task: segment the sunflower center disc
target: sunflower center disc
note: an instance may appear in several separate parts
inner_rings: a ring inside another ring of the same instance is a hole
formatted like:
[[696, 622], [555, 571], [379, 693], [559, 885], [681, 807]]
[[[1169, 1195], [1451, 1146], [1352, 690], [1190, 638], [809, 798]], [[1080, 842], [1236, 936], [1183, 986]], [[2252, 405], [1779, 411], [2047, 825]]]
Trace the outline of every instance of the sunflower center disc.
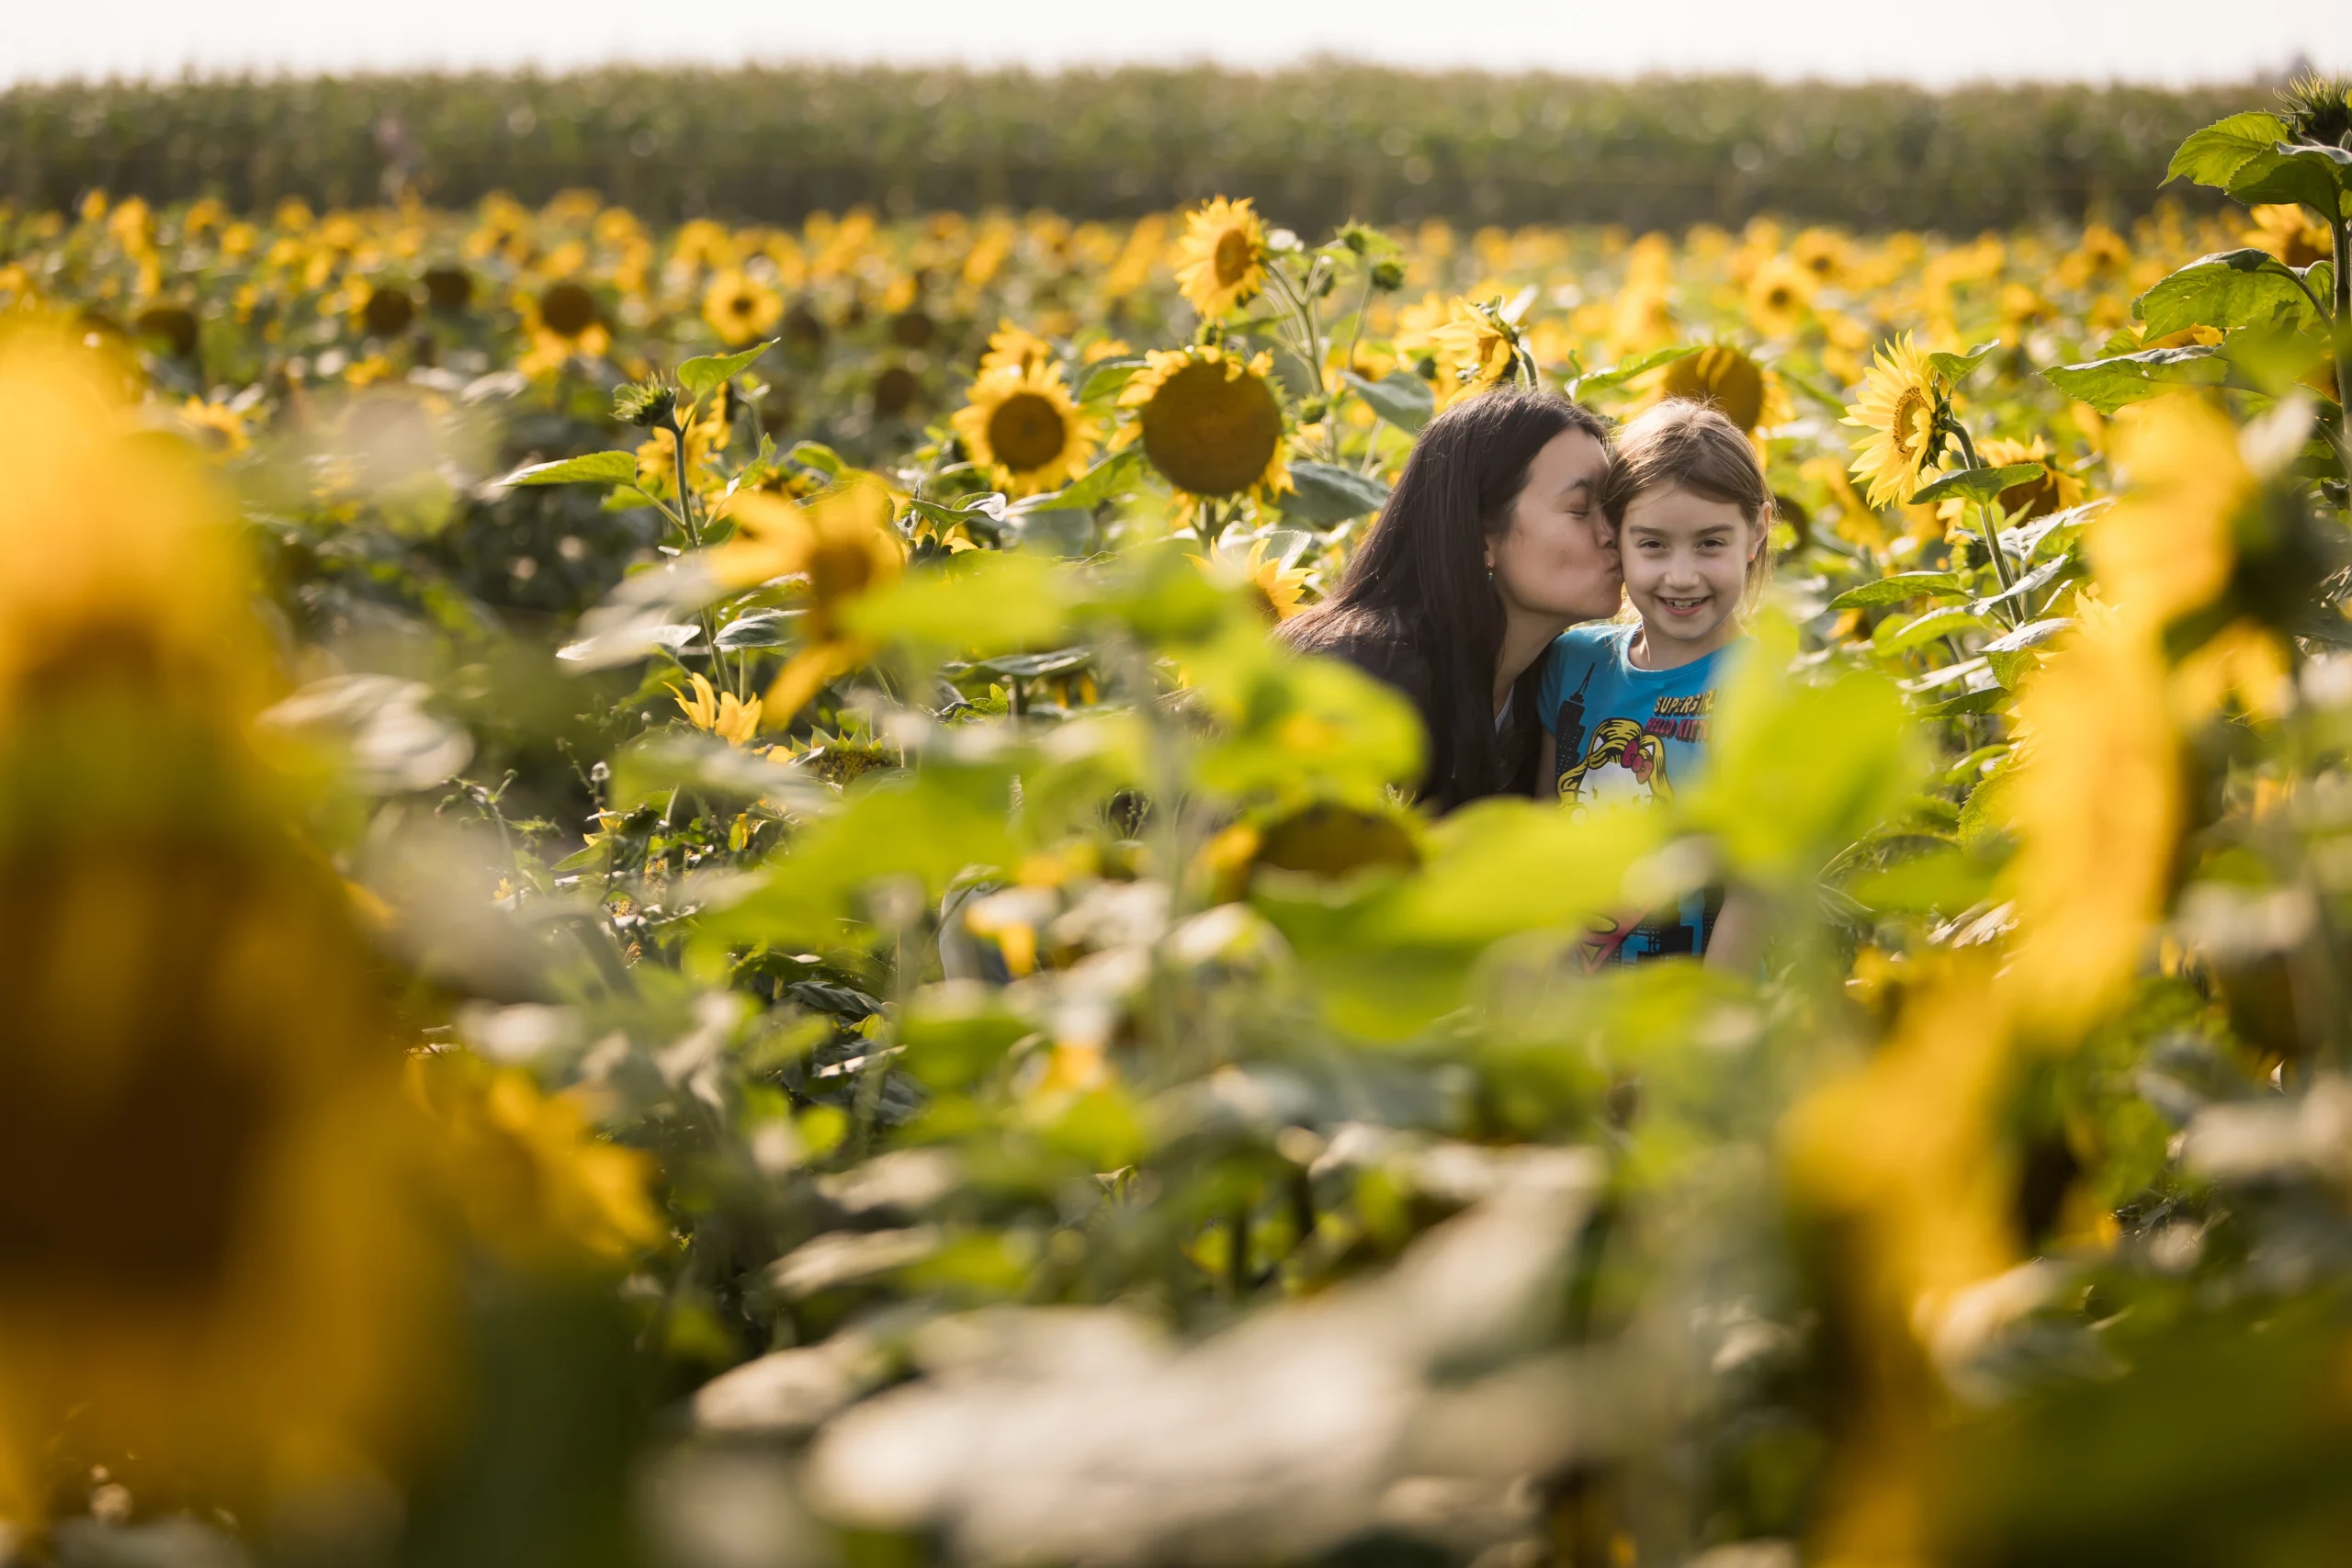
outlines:
[[1252, 248], [1247, 234], [1237, 229], [1229, 229], [1218, 238], [1214, 254], [1216, 276], [1220, 286], [1229, 288], [1238, 283], [1248, 272], [1252, 263]]
[[1058, 410], [1047, 398], [1034, 392], [1021, 392], [1009, 397], [991, 413], [987, 425], [987, 441], [997, 463], [1017, 472], [1031, 472], [1046, 466], [1060, 456], [1067, 444], [1067, 433]]
[[585, 288], [574, 283], [565, 282], [554, 285], [546, 291], [541, 301], [542, 321], [550, 331], [566, 337], [577, 337], [596, 321], [595, 299]]
[[1932, 418], [1924, 397], [1916, 388], [1906, 388], [1898, 399], [1889, 427], [1889, 434], [1896, 451], [1906, 462], [1916, 463], [1926, 447], [1928, 435], [1932, 424]]
[[1228, 381], [1225, 365], [1201, 361], [1174, 372], [1142, 407], [1143, 446], [1154, 466], [1180, 489], [1202, 497], [1236, 494], [1260, 480], [1274, 455], [1283, 433], [1281, 410], [1262, 378], [1246, 372]]
[[1663, 388], [1668, 395], [1712, 403], [1744, 432], [1752, 432], [1760, 421], [1764, 389], [1760, 370], [1745, 355], [1718, 346], [1673, 363], [1668, 369]]

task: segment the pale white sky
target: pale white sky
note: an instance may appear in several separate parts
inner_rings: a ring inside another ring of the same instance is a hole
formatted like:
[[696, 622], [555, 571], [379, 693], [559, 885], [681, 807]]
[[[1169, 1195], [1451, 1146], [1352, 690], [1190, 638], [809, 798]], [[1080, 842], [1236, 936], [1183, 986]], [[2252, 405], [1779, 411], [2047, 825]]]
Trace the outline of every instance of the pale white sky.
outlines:
[[52, 5], [23, 0], [0, 29], [0, 81], [220, 73], [533, 65], [548, 71], [619, 60], [786, 62], [810, 59], [1057, 65], [1103, 62], [1282, 63], [1321, 51], [1408, 64], [1560, 69], [1611, 75], [1646, 71], [1758, 71], [1779, 77], [1901, 78], [1939, 85], [1989, 76], [2177, 83], [2240, 79], [2302, 57], [2334, 70], [2352, 69], [2352, 0], [1339, 0], [1283, 6], [1259, 0], [97, 0]]

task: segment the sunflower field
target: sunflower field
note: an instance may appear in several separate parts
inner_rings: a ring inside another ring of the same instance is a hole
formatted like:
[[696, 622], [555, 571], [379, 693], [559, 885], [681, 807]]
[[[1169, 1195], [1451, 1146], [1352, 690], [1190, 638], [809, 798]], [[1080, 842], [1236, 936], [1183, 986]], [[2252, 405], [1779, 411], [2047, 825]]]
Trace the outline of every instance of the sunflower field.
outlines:
[[[2310, 80], [2188, 135], [2169, 173], [2210, 205], [1964, 236], [1753, 220], [1737, 229], [1286, 227], [1244, 200], [1107, 223], [1033, 212], [659, 228], [598, 196], [260, 213], [96, 191], [0, 220], [0, 1560], [82, 1564], [1544, 1568], [2335, 1563], [2352, 1554], [2352, 459], [2340, 394], [2352, 377], [2352, 88]], [[1401, 697], [1267, 635], [1332, 585], [1435, 412], [1510, 381], [1551, 386], [1618, 418], [1666, 396], [1708, 399], [1751, 434], [1778, 493], [1774, 588], [1713, 724], [1710, 773], [1656, 809], [1618, 815], [1498, 798], [1436, 818], [1406, 798], [1424, 742]], [[1719, 884], [1770, 910], [1768, 956], [1747, 976], [1671, 960], [1598, 976], [1568, 959], [1589, 921]]]

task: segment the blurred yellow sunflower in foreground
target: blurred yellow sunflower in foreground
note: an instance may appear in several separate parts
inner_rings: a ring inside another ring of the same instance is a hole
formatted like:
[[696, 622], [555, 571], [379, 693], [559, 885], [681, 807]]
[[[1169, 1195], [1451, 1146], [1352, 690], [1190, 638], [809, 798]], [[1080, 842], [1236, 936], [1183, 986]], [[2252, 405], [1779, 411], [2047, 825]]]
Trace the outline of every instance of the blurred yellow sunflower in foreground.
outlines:
[[995, 483], [1009, 495], [1023, 496], [1059, 488], [1084, 469], [1097, 445], [1094, 430], [1077, 407], [1057, 368], [1039, 364], [1021, 370], [1003, 370], [981, 376], [971, 384], [967, 402], [950, 421], [975, 462], [989, 468]]
[[891, 502], [881, 483], [869, 476], [837, 487], [801, 505], [764, 491], [739, 495], [729, 513], [739, 536], [708, 552], [710, 568], [720, 582], [741, 588], [782, 579], [797, 579], [806, 598], [806, 611], [796, 620], [802, 645], [775, 678], [762, 701], [765, 718], [786, 724], [829, 683], [864, 664], [876, 645], [855, 632], [850, 623], [856, 601], [896, 581], [904, 569], [904, 546], [890, 526]]
[[288, 829], [308, 807], [258, 753], [252, 722], [276, 685], [225, 500], [206, 487], [192, 452], [141, 434], [97, 355], [17, 332], [0, 344], [0, 396], [14, 412], [0, 438], [12, 481], [0, 505], [0, 1530], [36, 1529], [56, 1502], [76, 1506], [102, 1462], [153, 1508], [229, 1506], [250, 1517], [303, 1505], [309, 1488], [379, 1484], [412, 1454], [437, 1404], [446, 1269], [413, 1194], [424, 1130], [399, 1093], [402, 1059], [375, 954], [340, 878]]
[[1234, 203], [1221, 197], [1187, 216], [1185, 235], [1178, 242], [1176, 276], [1183, 297], [1205, 321], [1217, 319], [1263, 288], [1268, 251], [1266, 231], [1249, 197]]
[[511, 1264], [561, 1270], [583, 1260], [624, 1264], [661, 1239], [664, 1228], [645, 1190], [652, 1162], [644, 1153], [596, 1138], [578, 1100], [567, 1094], [544, 1095], [527, 1074], [515, 1068], [499, 1069], [462, 1050], [435, 1050], [409, 1055], [405, 1086], [412, 1100], [436, 1125], [447, 1195], [465, 1213], [467, 1231]]
[[1842, 423], [1866, 431], [1850, 467], [1855, 477], [1866, 484], [1871, 507], [1910, 501], [1939, 453], [1942, 442], [1937, 421], [1946, 395], [1925, 351], [1906, 333], [1881, 349], [1866, 375], [1861, 400], [1849, 407]]
[[1176, 489], [1186, 512], [1202, 501], [1253, 493], [1261, 502], [1292, 487], [1286, 465], [1284, 415], [1271, 380], [1272, 355], [1263, 351], [1249, 362], [1216, 345], [1148, 353], [1147, 367], [1129, 380], [1118, 401], [1135, 414], [1113, 440], [1114, 448], [1140, 441], [1151, 464]]
[[741, 269], [729, 267], [716, 273], [705, 294], [702, 308], [703, 319], [729, 347], [739, 346], [765, 336], [778, 325], [785, 314], [785, 302], [778, 292]]
[[690, 672], [691, 696], [673, 683], [669, 688], [684, 717], [699, 730], [716, 735], [736, 746], [745, 746], [757, 732], [763, 705], [763, 699], [754, 697], [746, 704], [733, 693], [717, 693], [709, 680], [699, 672]]

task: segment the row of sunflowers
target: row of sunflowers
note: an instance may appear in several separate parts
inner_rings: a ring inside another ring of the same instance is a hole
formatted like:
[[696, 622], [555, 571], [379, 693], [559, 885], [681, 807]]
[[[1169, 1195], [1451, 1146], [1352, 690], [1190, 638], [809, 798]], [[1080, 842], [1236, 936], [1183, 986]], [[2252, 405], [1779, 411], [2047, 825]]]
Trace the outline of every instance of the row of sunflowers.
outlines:
[[[108, 197], [0, 219], [6, 580], [0, 583], [0, 1555], [70, 1562], [387, 1562], [887, 1568], [938, 1562], [1641, 1564], [2322, 1562], [2352, 1537], [2346, 1500], [2352, 902], [2345, 420], [2352, 98], [2318, 82], [2191, 136], [2173, 173], [2229, 195], [2228, 215], [1977, 235], [1342, 228], [1313, 243], [1237, 200], [1121, 226], [1007, 215], [655, 231], [599, 199], [259, 215]], [[1488, 800], [1438, 820], [1406, 799], [1422, 738], [1393, 693], [1266, 636], [1332, 585], [1426, 423], [1458, 400], [1510, 382], [1553, 386], [1610, 414], [1698, 397], [1748, 433], [1776, 491], [1775, 582], [1697, 784], [1632, 815]], [[1597, 976], [1565, 959], [1592, 919], [1727, 882], [1754, 894], [1773, 940], [1754, 976], [1664, 962]]]

